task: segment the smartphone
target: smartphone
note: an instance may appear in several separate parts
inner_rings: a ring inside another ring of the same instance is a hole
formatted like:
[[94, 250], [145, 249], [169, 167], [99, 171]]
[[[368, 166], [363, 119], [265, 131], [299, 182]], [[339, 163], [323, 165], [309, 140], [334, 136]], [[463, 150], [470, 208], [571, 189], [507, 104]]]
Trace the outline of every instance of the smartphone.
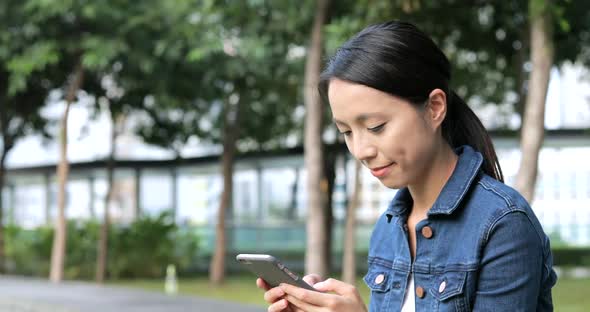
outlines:
[[278, 286], [282, 283], [286, 283], [309, 290], [316, 291], [313, 287], [305, 282], [297, 275], [292, 272], [273, 256], [264, 254], [240, 254], [236, 256], [236, 260], [246, 267], [249, 270], [265, 281], [269, 286], [274, 287]]

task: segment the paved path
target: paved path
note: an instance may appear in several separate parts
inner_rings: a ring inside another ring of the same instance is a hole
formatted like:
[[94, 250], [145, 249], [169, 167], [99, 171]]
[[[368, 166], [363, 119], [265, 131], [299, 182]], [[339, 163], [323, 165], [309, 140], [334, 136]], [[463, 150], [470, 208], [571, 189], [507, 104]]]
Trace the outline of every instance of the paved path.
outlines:
[[148, 312], [164, 311], [169, 312], [183, 311], [214, 312], [228, 312], [232, 311], [247, 312], [264, 312], [266, 307], [260, 307], [186, 296], [169, 296], [155, 292], [145, 291], [113, 286], [101, 286], [90, 283], [78, 282], [64, 282], [60, 284], [53, 284], [45, 280], [8, 276], [0, 276], [0, 312], [106, 312], [115, 311]]

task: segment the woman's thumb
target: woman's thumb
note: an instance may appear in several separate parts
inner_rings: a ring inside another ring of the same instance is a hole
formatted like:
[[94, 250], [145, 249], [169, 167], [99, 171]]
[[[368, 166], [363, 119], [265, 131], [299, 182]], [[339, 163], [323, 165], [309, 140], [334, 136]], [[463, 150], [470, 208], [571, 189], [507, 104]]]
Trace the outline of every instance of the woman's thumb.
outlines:
[[305, 282], [312, 286], [313, 286], [317, 283], [321, 282], [322, 280], [320, 276], [316, 274], [309, 274], [305, 276], [304, 275], [303, 279]]
[[349, 292], [354, 286], [348, 284], [338, 280], [331, 278], [321, 282], [317, 283], [313, 286], [318, 290], [324, 292], [332, 292], [341, 295], [343, 295]]

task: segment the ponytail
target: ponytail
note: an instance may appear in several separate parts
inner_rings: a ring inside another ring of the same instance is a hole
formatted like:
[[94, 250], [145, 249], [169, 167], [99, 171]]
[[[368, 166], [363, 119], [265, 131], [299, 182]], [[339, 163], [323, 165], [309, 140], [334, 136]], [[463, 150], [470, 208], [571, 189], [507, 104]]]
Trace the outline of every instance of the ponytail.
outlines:
[[484, 160], [483, 165], [483, 169], [485, 173], [502, 182], [504, 181], [503, 174], [490, 136], [480, 120], [462, 98], [457, 95], [454, 91], [451, 91], [450, 101], [447, 105], [448, 110], [447, 115], [442, 125], [442, 134], [451, 147], [456, 148], [467, 144], [483, 155]]

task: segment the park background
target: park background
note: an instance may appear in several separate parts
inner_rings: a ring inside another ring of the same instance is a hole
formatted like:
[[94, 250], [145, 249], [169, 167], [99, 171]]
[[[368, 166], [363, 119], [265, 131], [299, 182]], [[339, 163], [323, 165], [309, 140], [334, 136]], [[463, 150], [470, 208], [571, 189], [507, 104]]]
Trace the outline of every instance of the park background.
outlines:
[[298, 272], [314, 272], [354, 282], [367, 296], [362, 280], [371, 228], [394, 195], [352, 159], [331, 122], [327, 106], [319, 101], [315, 87], [322, 66], [338, 45], [368, 24], [394, 19], [411, 21], [433, 37], [453, 63], [452, 87], [464, 97], [491, 133], [507, 182], [525, 194], [550, 238], [560, 278], [555, 290], [556, 311], [583, 311], [590, 303], [583, 294], [590, 292], [590, 102], [590, 4], [586, 1], [429, 1], [425, 0], [287, 1], [90, 1], [8, 0], [0, 3], [0, 190], [0, 269], [5, 274], [46, 278], [57, 284], [64, 280], [81, 280], [164, 291], [166, 268], [175, 265], [181, 293], [263, 304], [261, 293], [254, 286], [253, 277], [243, 272], [233, 259], [237, 253], [272, 253]]

